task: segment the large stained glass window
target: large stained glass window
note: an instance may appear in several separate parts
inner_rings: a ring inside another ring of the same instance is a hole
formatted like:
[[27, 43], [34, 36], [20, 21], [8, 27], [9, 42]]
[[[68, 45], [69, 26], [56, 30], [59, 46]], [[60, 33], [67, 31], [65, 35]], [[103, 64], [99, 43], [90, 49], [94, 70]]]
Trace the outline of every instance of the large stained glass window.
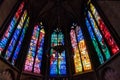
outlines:
[[14, 29], [15, 28], [19, 18], [20, 18], [21, 15], [24, 7], [24, 4], [26, 3], [22, 2], [19, 7], [13, 18], [11, 20], [11, 22], [10, 22], [8, 27], [6, 31], [0, 40], [0, 55], [2, 53], [6, 46], [11, 35]]
[[88, 12], [88, 19], [91, 21], [92, 27], [94, 31], [99, 44], [100, 44], [102, 51], [103, 52], [106, 59], [109, 59], [110, 57], [110, 53], [104, 39], [101, 33], [100, 34], [100, 30], [98, 28], [97, 23], [96, 25], [95, 21], [92, 16], [90, 12]]
[[57, 75], [65, 75], [66, 73], [66, 58], [65, 49], [61, 46], [64, 46], [64, 36], [62, 32], [57, 29], [57, 30], [54, 31], [51, 36], [51, 43], [50, 58], [50, 75], [54, 75], [52, 76]]
[[[3, 57], [7, 60], [11, 62], [13, 65], [15, 64], [18, 57], [19, 52], [21, 48], [21, 45], [25, 35], [29, 22], [29, 18], [27, 12], [27, 10], [26, 9], [22, 9], [24, 8], [24, 4], [26, 3], [22, 2], [19, 7], [13, 18], [12, 18], [10, 23], [6, 31], [0, 41], [0, 54], [3, 54]], [[5, 51], [4, 53], [3, 53], [4, 49]], [[6, 50], [5, 49], [6, 47]]]
[[22, 30], [22, 34], [21, 32], [20, 37], [18, 41], [19, 41], [15, 49], [14, 54], [12, 58], [12, 64], [15, 64], [17, 58], [22, 44], [22, 42], [24, 38], [26, 31], [28, 27], [29, 21], [29, 17], [28, 17], [26, 22], [25, 23], [24, 28]]
[[31, 40], [29, 47], [29, 48], [26, 60], [25, 62], [24, 71], [27, 71], [35, 73], [40, 73], [41, 63], [42, 59], [43, 49], [44, 40], [45, 32], [43, 27], [40, 23], [40, 25], [35, 25], [34, 28]]
[[71, 41], [72, 46], [74, 55], [73, 60], [74, 58], [75, 72], [76, 73], [78, 73], [86, 71], [93, 69], [92, 68], [90, 60], [86, 46], [83, 34], [81, 29], [80, 26], [79, 26], [75, 24], [74, 24], [71, 29], [70, 33]]
[[7, 59], [9, 59], [12, 53], [16, 43], [21, 31], [22, 30], [24, 26], [23, 25], [27, 16], [27, 11], [25, 10], [20, 20], [19, 24], [18, 24], [16, 29], [11, 40], [6, 52], [5, 57]]
[[93, 45], [96, 51], [99, 58], [99, 60], [101, 64], [104, 63], [104, 59], [101, 51], [99, 47], [96, 39], [93, 31], [91, 26], [90, 25], [90, 24], [87, 18], [85, 18], [86, 23], [90, 36], [92, 40]]
[[109, 46], [112, 53], [113, 54], [119, 53], [117, 52], [120, 51], [116, 43], [110, 33], [105, 24], [98, 13], [94, 6], [93, 7], [92, 3], [90, 3], [90, 8], [92, 12], [92, 13], [94, 16], [97, 22], [97, 24], [98, 24], [100, 29], [102, 33], [105, 38], [105, 39], [107, 42]]
[[100, 16], [95, 8], [92, 3], [88, 4], [90, 5], [90, 8], [86, 8], [85, 11], [86, 9], [86, 17], [85, 19], [86, 25], [88, 29], [88, 31], [92, 40], [93, 44], [99, 58], [99, 60], [101, 64], [105, 62], [104, 61], [110, 58], [111, 56], [112, 55], [118, 53], [120, 51], [119, 48], [111, 35], [108, 29], [102, 20]]

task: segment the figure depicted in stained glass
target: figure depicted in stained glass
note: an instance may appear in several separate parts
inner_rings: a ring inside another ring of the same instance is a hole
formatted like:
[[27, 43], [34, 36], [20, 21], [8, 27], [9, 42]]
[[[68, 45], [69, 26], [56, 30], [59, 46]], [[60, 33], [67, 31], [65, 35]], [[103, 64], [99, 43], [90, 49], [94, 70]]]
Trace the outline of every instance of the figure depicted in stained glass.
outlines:
[[50, 53], [50, 75], [57, 75], [55, 76], [60, 75], [65, 75], [66, 73], [66, 60], [65, 49], [63, 48], [64, 44], [64, 34], [63, 36], [62, 32], [60, 32], [56, 30], [56, 31], [52, 33], [51, 40], [51, 48], [52, 46]]

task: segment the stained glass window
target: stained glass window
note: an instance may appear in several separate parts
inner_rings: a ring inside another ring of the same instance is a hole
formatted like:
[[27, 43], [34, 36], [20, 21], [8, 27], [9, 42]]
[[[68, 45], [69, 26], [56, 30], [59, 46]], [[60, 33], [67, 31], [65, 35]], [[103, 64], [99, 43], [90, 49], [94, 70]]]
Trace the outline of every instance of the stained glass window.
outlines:
[[22, 33], [21, 33], [19, 41], [15, 50], [14, 54], [12, 58], [12, 64], [14, 65], [18, 56], [22, 43], [23, 40], [28, 26], [29, 22], [29, 17], [28, 17], [26, 22], [25, 23], [23, 30], [22, 28]]
[[[26, 9], [22, 9], [24, 8], [24, 4], [26, 3], [22, 2], [19, 7], [17, 11], [11, 20], [11, 22], [10, 22], [8, 27], [5, 33], [1, 39], [0, 42], [0, 55], [1, 53], [3, 54], [3, 56], [6, 60], [10, 61], [14, 66], [18, 57], [19, 52], [21, 48], [21, 45], [25, 35], [29, 22], [29, 18], [28, 16], [27, 11]], [[5, 52], [3, 53], [1, 52], [3, 52], [4, 49]], [[9, 44], [8, 45], [8, 46], [5, 45]], [[5, 49], [6, 47], [6, 50]]]
[[104, 61], [110, 58], [111, 56], [110, 52], [111, 50], [112, 54], [115, 54], [119, 52], [119, 49], [116, 43], [110, 33], [106, 26], [102, 20], [100, 16], [95, 8], [91, 2], [90, 4], [90, 9], [86, 8], [86, 16], [85, 20], [88, 31], [92, 40], [93, 45], [99, 58], [99, 60], [101, 64], [105, 62]]
[[[66, 58], [65, 49], [62, 49], [62, 51], [57, 51], [57, 49], [54, 49], [61, 45], [65, 46], [64, 45], [64, 37], [63, 33], [56, 30], [56, 31], [53, 32], [51, 36], [51, 43], [50, 58], [50, 75], [65, 75], [66, 73]], [[60, 48], [59, 50], [61, 50]]]
[[45, 33], [44, 29], [42, 25], [35, 25], [34, 28], [31, 40], [28, 52], [25, 64], [24, 69], [26, 71], [37, 73], [40, 73], [41, 62], [42, 60], [43, 49], [44, 39]]
[[93, 31], [91, 26], [90, 25], [90, 24], [87, 18], [85, 19], [86, 23], [90, 36], [92, 40], [93, 45], [96, 51], [99, 58], [99, 60], [101, 64], [104, 63], [104, 59], [101, 51], [99, 47], [96, 39]]
[[7, 44], [10, 37], [14, 29], [15, 28], [19, 18], [20, 18], [21, 15], [24, 7], [24, 2], [22, 2], [19, 7], [13, 18], [11, 20], [11, 22], [10, 22], [8, 27], [5, 33], [2, 37], [0, 41], [0, 55], [4, 49], [5, 49], [6, 45]]
[[116, 43], [111, 35], [104, 22], [103, 21], [95, 8], [92, 3], [90, 3], [90, 7], [91, 11], [95, 18], [97, 22], [97, 24], [98, 24], [100, 29], [102, 33], [105, 38], [105, 39], [109, 46], [112, 53], [113, 54], [115, 54], [119, 52], [120, 50]]
[[74, 53], [74, 57], [72, 58], [74, 58], [75, 72], [76, 73], [82, 72], [83, 70], [82, 69], [82, 65], [79, 51], [77, 42], [76, 38], [76, 34], [74, 29], [71, 29], [70, 35], [71, 37], [71, 42]]
[[90, 21], [92, 25], [92, 27], [94, 31], [98, 41], [101, 47], [102, 51], [103, 52], [105, 57], [107, 58], [105, 59], [109, 59], [110, 57], [110, 53], [104, 39], [101, 33], [100, 34], [100, 30], [98, 28], [97, 24], [96, 24], [94, 19], [93, 19], [92, 15], [88, 10], [88, 18]]
[[[74, 25], [73, 25], [70, 32], [71, 42], [74, 54], [74, 58], [73, 56], [75, 68], [75, 73], [77, 73], [85, 71], [91, 70], [92, 68], [90, 60], [86, 46], [83, 34], [81, 29], [80, 26]], [[75, 26], [75, 30], [74, 28]]]
[[34, 73], [40, 73], [40, 68], [42, 59], [43, 49], [44, 39], [45, 33], [44, 29], [41, 29], [40, 32], [39, 41], [38, 39], [37, 50], [38, 48], [37, 52], [34, 66]]
[[27, 16], [27, 11], [25, 10], [20, 20], [19, 24], [18, 24], [16, 29], [11, 40], [5, 55], [5, 58], [8, 60], [10, 57], [12, 53], [17, 41], [18, 41], [18, 38], [22, 29], [24, 26], [23, 25]]

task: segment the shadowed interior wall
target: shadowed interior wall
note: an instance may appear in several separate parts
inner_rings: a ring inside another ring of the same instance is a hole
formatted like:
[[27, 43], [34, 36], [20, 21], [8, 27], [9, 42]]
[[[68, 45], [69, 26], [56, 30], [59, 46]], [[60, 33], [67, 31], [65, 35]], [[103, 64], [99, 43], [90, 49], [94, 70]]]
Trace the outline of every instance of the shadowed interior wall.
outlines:
[[1, 27], [3, 23], [9, 14], [15, 4], [18, 0], [3, 0], [2, 4], [0, 6], [0, 27]]
[[[4, 62], [4, 60], [0, 60], [0, 72], [2, 72], [7, 69], [11, 69], [15, 74], [14, 79], [15, 77], [15, 80], [17, 79], [18, 74], [18, 70], [15, 69], [15, 67], [11, 67], [9, 64]], [[0, 57], [0, 59], [1, 59], [1, 58]]]
[[113, 27], [116, 31], [120, 38], [119, 30], [120, 32], [120, 12], [119, 14], [120, 10], [120, 1], [113, 1], [115, 0], [111, 1], [102, 1], [104, 0], [101, 1], [99, 0], [98, 3], [105, 15], [108, 19], [112, 25]]

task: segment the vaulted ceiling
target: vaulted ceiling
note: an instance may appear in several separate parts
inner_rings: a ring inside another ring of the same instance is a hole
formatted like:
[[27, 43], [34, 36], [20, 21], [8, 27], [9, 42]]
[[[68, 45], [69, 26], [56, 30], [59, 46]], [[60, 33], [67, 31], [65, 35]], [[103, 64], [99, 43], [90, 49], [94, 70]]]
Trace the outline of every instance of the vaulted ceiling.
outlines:
[[62, 29], [70, 27], [69, 25], [73, 23], [71, 22], [73, 22], [79, 19], [81, 15], [81, 12], [82, 4], [84, 0], [29, 0], [28, 5], [29, 7], [28, 8], [30, 12], [30, 14], [33, 20], [37, 22], [42, 21], [44, 25], [52, 29], [54, 29], [59, 26]]

